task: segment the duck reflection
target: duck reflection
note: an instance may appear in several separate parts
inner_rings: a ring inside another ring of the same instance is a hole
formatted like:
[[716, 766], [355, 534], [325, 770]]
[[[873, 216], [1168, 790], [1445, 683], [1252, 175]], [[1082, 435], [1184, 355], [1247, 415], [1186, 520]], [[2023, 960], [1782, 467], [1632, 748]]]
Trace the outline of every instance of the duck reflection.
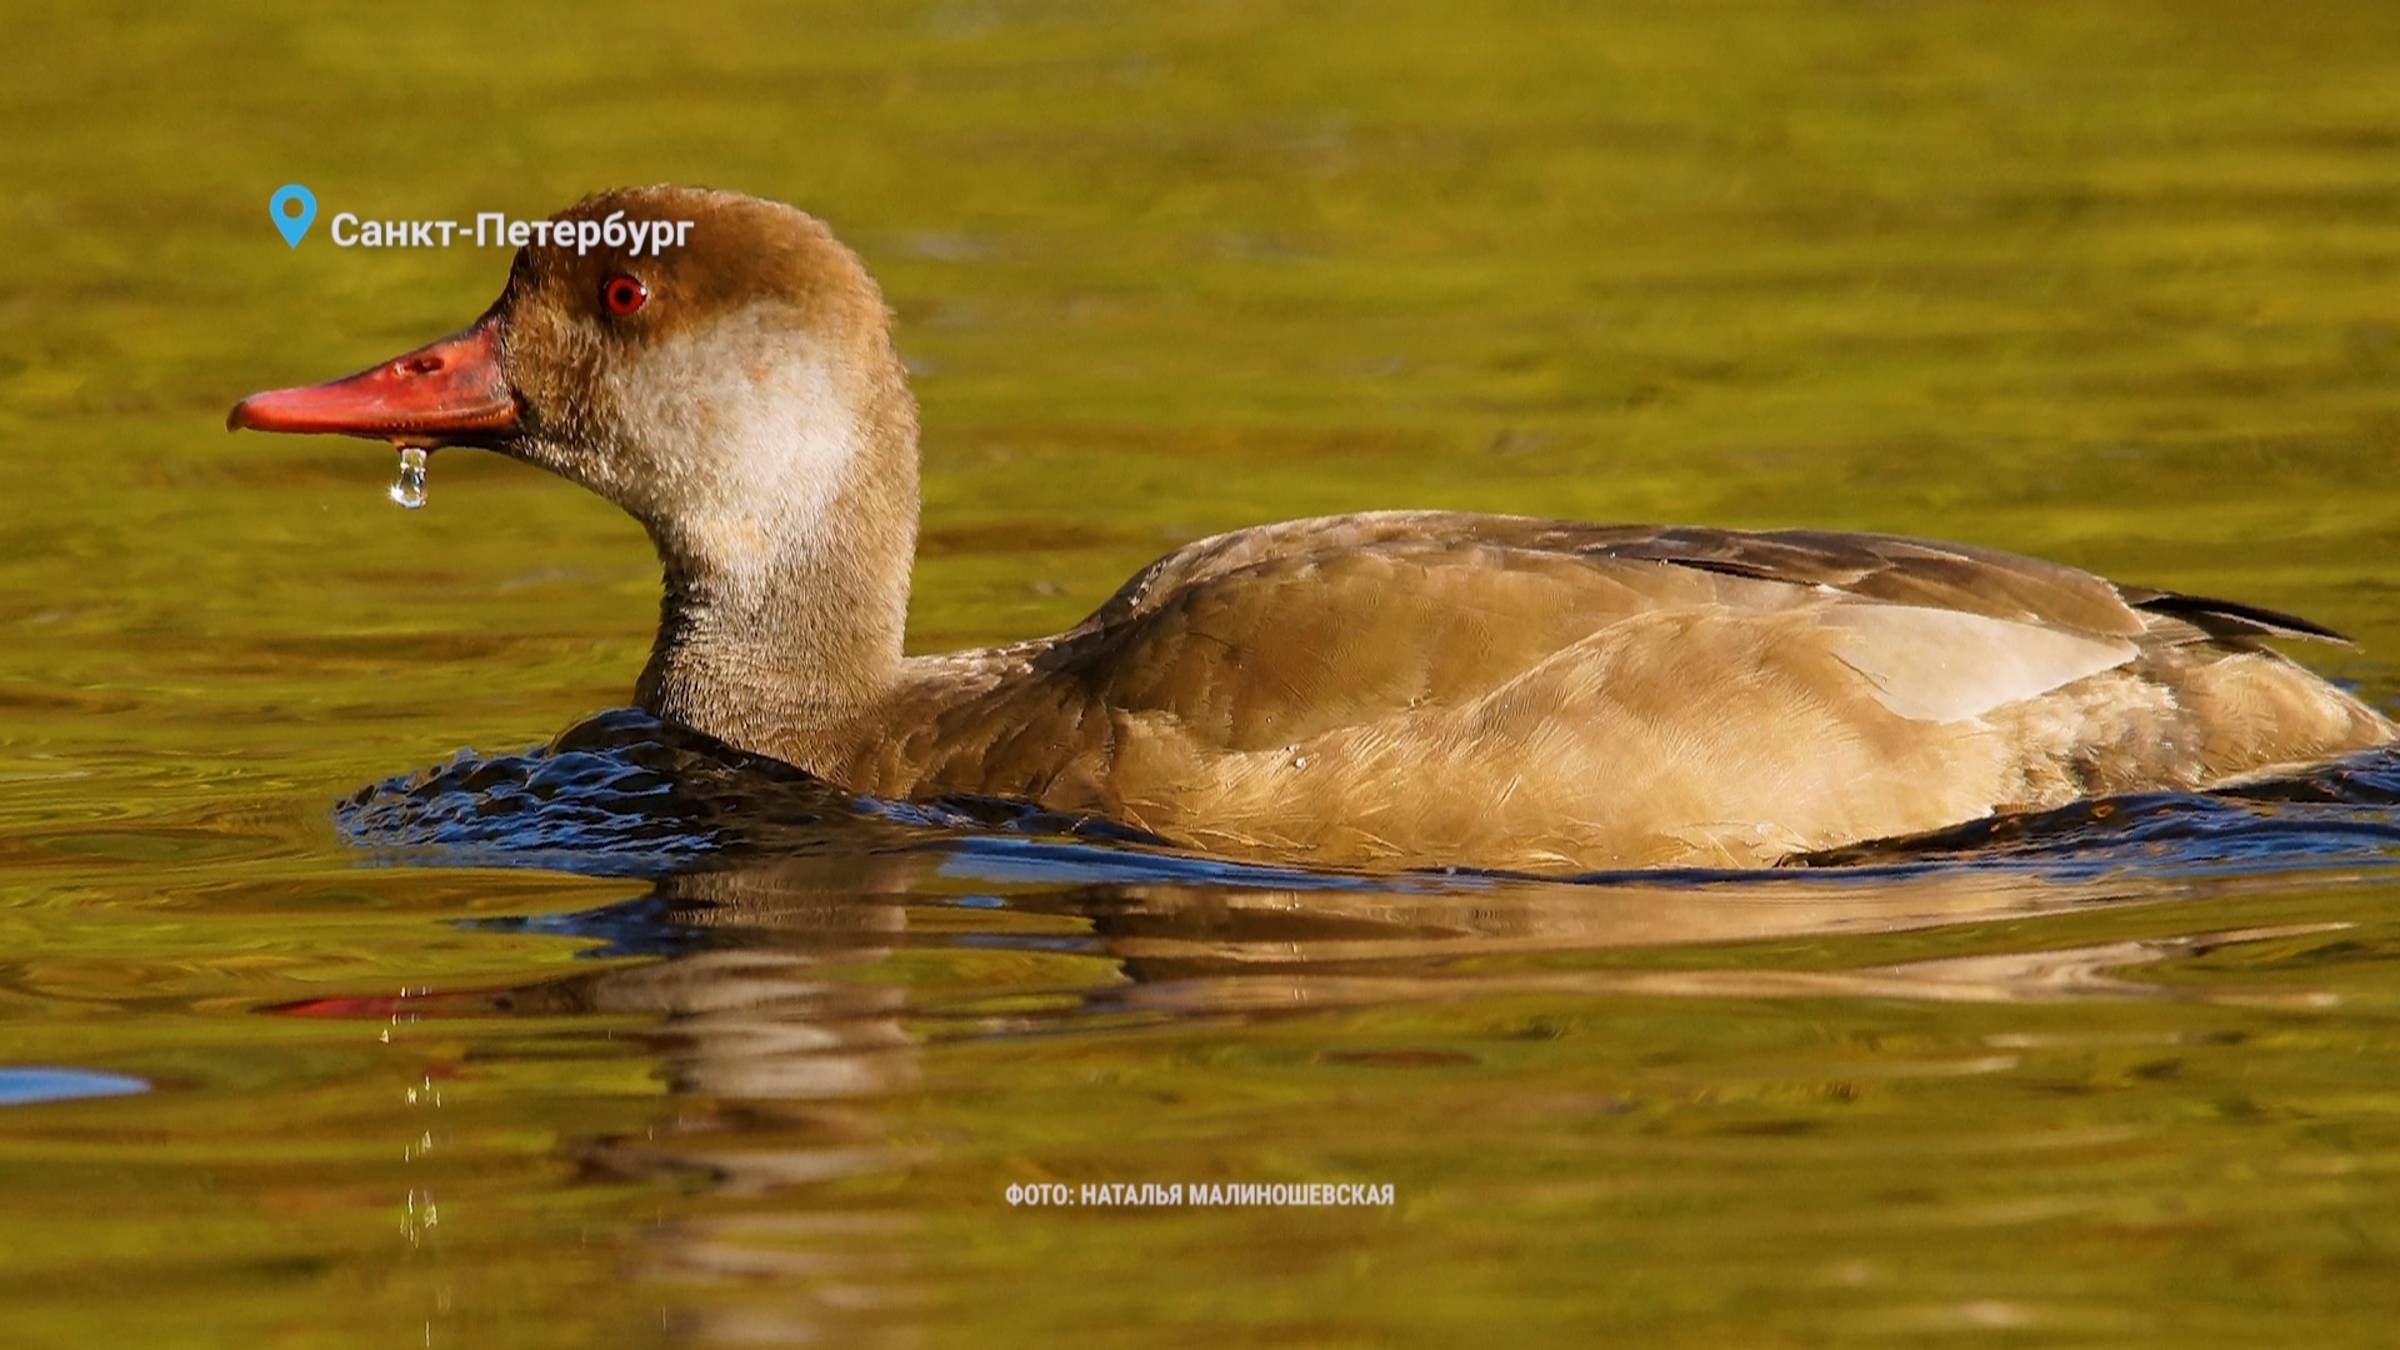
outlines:
[[[904, 908], [859, 900], [876, 885], [873, 866], [812, 862], [670, 877], [656, 886], [660, 925], [684, 950], [662, 961], [610, 968], [549, 986], [541, 993], [592, 1013], [649, 1013], [659, 1019], [647, 1038], [656, 1048], [663, 1080], [678, 1101], [710, 1104], [708, 1111], [678, 1111], [650, 1141], [595, 1140], [583, 1150], [587, 1165], [604, 1172], [635, 1174], [661, 1166], [702, 1168], [728, 1193], [743, 1195], [893, 1167], [903, 1159], [885, 1140], [868, 1103], [915, 1089], [919, 1072], [911, 1041], [901, 1025], [907, 991], [900, 987], [832, 976], [828, 968], [856, 969], [884, 960], [906, 924]], [[780, 1137], [774, 1147], [749, 1146], [770, 1131]]]
[[693, 1284], [741, 1296], [669, 1301], [668, 1329], [687, 1342], [892, 1344], [906, 1340], [906, 1311], [918, 1302], [911, 1271], [914, 1225], [908, 1215], [869, 1204], [754, 1205], [757, 1200], [907, 1168], [913, 1149], [898, 1142], [886, 1111], [920, 1085], [919, 1053], [904, 1024], [907, 989], [858, 976], [890, 958], [906, 930], [907, 910], [886, 898], [901, 867], [882, 857], [781, 860], [664, 877], [639, 899], [543, 925], [605, 939], [603, 953], [651, 958], [469, 997], [485, 1010], [535, 1018], [580, 1014], [646, 1019], [631, 1032], [650, 1048], [667, 1092], [666, 1105], [642, 1134], [594, 1134], [566, 1145], [589, 1181], [698, 1179], [721, 1202], [642, 1231], [635, 1255], [638, 1276], [667, 1290]]
[[[1497, 879], [1307, 879], [1306, 887], [1228, 886], [1222, 878], [1023, 885], [972, 853], [905, 849], [872, 854], [736, 861], [656, 879], [640, 898], [524, 926], [604, 942], [597, 955], [643, 959], [520, 987], [410, 1001], [422, 1016], [455, 999], [514, 1015], [647, 1015], [663, 1079], [680, 1104], [710, 1104], [673, 1115], [673, 1164], [639, 1162], [656, 1150], [603, 1140], [589, 1150], [594, 1167], [631, 1174], [658, 1165], [695, 1166], [711, 1133], [770, 1125], [811, 1132], [822, 1156], [785, 1157], [743, 1148], [704, 1166], [726, 1188], [744, 1194], [896, 1162], [900, 1150], [874, 1148], [873, 1103], [919, 1086], [918, 1050], [927, 1039], [1009, 1034], [1137, 1008], [1183, 1016], [1254, 1016], [1343, 1004], [1457, 997], [1520, 989], [1750, 997], [1851, 995], [2000, 1000], [2071, 996], [2168, 997], [2166, 988], [2111, 973], [2119, 967], [2259, 936], [2257, 930], [2197, 931], [2163, 939], [1806, 969], [1757, 962], [1751, 944], [1898, 933], [2184, 899], [2239, 887], [2241, 879], [2112, 877], [2073, 881], [2023, 871], [1954, 869], [1862, 879], [1854, 874], [1733, 881], [1686, 879], [1601, 886]], [[1008, 1013], [988, 1013], [976, 999], [892, 979], [903, 953], [972, 951], [1083, 957], [1043, 969], [1073, 975], [1065, 986], [1007, 986]], [[1722, 963], [1643, 964], [1645, 949], [1723, 948]]]
[[[2170, 988], [2121, 975], [2119, 968], [2267, 935], [2267, 930], [2197, 931], [2166, 938], [1803, 969], [1757, 960], [1752, 944], [1904, 932], [2166, 901], [2224, 884], [2127, 879], [2064, 883], [2020, 872], [1955, 870], [1872, 879], [1800, 876], [1769, 882], [1590, 885], [1491, 880], [1347, 882], [1315, 877], [1306, 888], [1114, 880], [1059, 886], [1010, 883], [971, 851], [908, 850], [737, 862], [656, 879], [639, 899], [540, 922], [541, 931], [601, 939], [600, 955], [646, 958], [508, 990], [452, 996], [516, 1015], [598, 1014], [642, 1017], [671, 1105], [646, 1136], [583, 1139], [576, 1155], [595, 1177], [698, 1173], [727, 1196], [747, 1197], [908, 1167], [915, 1147], [894, 1140], [887, 1107], [921, 1088], [923, 1047], [938, 1041], [1070, 1030], [1093, 1018], [1261, 1018], [1339, 1007], [1522, 992], [1762, 998], [1847, 996], [1967, 1000], [2175, 997]], [[943, 982], [946, 963], [1009, 953], [1041, 958], [1039, 979]], [[1641, 952], [1667, 948], [1723, 949], [1723, 961], [1644, 962]]]

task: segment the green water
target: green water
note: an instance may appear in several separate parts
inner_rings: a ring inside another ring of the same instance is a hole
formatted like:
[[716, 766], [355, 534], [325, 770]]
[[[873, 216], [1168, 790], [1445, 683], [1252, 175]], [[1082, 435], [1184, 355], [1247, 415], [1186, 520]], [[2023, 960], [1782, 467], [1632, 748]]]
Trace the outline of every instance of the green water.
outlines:
[[[1807, 5], [731, 4], [700, 2], [527, 18], [489, 4], [148, 10], [11, 4], [0, 98], [0, 463], [0, 1064], [132, 1075], [148, 1093], [0, 1107], [0, 1341], [47, 1345], [975, 1344], [1625, 1340], [1642, 1344], [2376, 1342], [2400, 1309], [2400, 880], [2358, 859], [2181, 877], [2124, 866], [2072, 884], [1973, 870], [1781, 885], [1312, 892], [1118, 878], [1054, 859], [877, 848], [834, 829], [811, 855], [653, 883], [548, 871], [392, 865], [337, 838], [328, 809], [355, 786], [474, 747], [510, 750], [625, 700], [649, 638], [656, 578], [637, 529], [566, 486], [497, 460], [437, 456], [427, 511], [392, 509], [386, 450], [219, 431], [236, 395], [351, 370], [472, 319], [500, 284], [500, 252], [334, 250], [324, 219], [542, 214], [594, 187], [667, 178], [745, 188], [824, 214], [884, 279], [925, 406], [928, 503], [911, 641], [928, 650], [1067, 624], [1163, 548], [1224, 526], [1373, 505], [1885, 529], [1971, 540], [2305, 613], [2361, 639], [2307, 659], [2400, 703], [2400, 6], [2360, 4]], [[1388, 1209], [1011, 1209], [1012, 1182], [1388, 1181]], [[316, 236], [288, 250], [263, 219], [269, 191], [297, 179], [324, 204]]]

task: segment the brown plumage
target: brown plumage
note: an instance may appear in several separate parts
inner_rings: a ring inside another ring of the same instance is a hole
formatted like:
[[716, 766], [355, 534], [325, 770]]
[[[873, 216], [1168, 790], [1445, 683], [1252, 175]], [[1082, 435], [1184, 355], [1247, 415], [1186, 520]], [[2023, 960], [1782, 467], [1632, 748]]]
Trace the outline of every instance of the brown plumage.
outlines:
[[[1159, 559], [1068, 633], [1003, 648], [909, 659], [900, 651], [917, 508], [915, 416], [879, 293], [855, 257], [797, 210], [732, 194], [654, 187], [587, 199], [560, 219], [692, 219], [691, 247], [656, 258], [536, 247], [521, 255], [500, 302], [469, 332], [331, 385], [259, 395], [235, 408], [234, 425], [481, 443], [544, 466], [615, 500], [648, 528], [666, 570], [660, 634], [636, 695], [651, 711], [877, 796], [989, 793], [1106, 815], [1208, 851], [1331, 865], [1544, 868], [1764, 865], [1797, 853], [2118, 791], [2192, 787], [2392, 740], [2394, 723], [2259, 644], [2266, 637], [2333, 638], [2310, 622], [2239, 604], [2117, 585], [2074, 569], [1988, 550], [1878, 535], [1615, 526], [1440, 512], [1386, 512], [1287, 522], [1206, 539]], [[616, 314], [599, 298], [628, 276], [649, 301]]]

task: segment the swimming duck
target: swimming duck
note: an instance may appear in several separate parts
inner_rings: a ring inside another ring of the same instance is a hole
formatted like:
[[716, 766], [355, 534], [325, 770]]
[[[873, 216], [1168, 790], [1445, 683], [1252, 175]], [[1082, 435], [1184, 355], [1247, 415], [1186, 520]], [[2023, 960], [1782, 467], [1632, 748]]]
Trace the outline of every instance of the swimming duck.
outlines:
[[1436, 511], [1374, 512], [1263, 525], [1197, 541], [1152, 563], [1067, 632], [991, 649], [909, 657], [902, 651], [919, 503], [916, 411], [877, 283], [821, 222], [788, 205], [731, 193], [662, 186], [596, 194], [553, 219], [693, 222], [663, 254], [538, 243], [519, 252], [498, 301], [464, 331], [332, 383], [254, 394], [231, 409], [229, 427], [485, 447], [539, 466], [610, 499], [645, 527], [664, 566], [662, 617], [634, 697], [650, 712], [876, 797], [990, 794], [1113, 818], [1193, 848], [1254, 858], [1341, 866], [1536, 869], [1763, 866], [1826, 848], [2098, 795], [2210, 785], [2393, 740], [2395, 723], [2261, 644], [2267, 638], [2339, 639], [2316, 623], [2247, 605], [2121, 584], [2072, 568], [1982, 548], [1874, 534], [1611, 525]]

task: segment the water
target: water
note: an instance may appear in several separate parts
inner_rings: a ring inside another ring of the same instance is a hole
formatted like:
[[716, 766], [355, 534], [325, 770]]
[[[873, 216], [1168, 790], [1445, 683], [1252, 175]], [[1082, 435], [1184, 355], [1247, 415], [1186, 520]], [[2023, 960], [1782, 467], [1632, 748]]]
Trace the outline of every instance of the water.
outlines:
[[404, 445], [396, 447], [398, 460], [395, 480], [386, 492], [390, 500], [404, 509], [413, 511], [424, 506], [427, 500], [426, 486], [428, 454], [425, 448]]
[[[926, 651], [1056, 629], [1173, 543], [1248, 522], [1373, 505], [1910, 531], [2038, 552], [2126, 578], [2301, 612], [2359, 641], [2294, 651], [2387, 709], [2400, 705], [2399, 312], [2392, 6], [1796, 7], [1391, 6], [1356, 15], [1245, 3], [1116, 11], [1042, 4], [602, 6], [565, 51], [544, 19], [433, 4], [388, 27], [281, 6], [140, 20], [95, 43], [79, 10], [17, 14], [1, 221], [20, 322], [0, 326], [0, 435], [10, 449], [0, 606], [0, 1281], [11, 1343], [525, 1345], [1149, 1341], [1658, 1343], [2365, 1343], [2384, 1337], [2400, 1219], [2400, 895], [2389, 757], [2234, 798], [2151, 798], [1743, 878], [1362, 877], [1235, 867], [993, 802], [868, 803], [621, 713], [655, 616], [655, 567], [639, 529], [562, 483], [470, 451], [446, 454], [444, 512], [371, 510], [377, 447], [213, 431], [236, 395], [351, 371], [470, 321], [501, 283], [499, 253], [285, 246], [258, 202], [297, 177], [332, 217], [537, 215], [603, 183], [671, 178], [739, 186], [821, 209], [882, 277], [925, 408], [928, 507], [910, 643]], [[1390, 1209], [1011, 1209], [1010, 1183], [1388, 1181]]]

